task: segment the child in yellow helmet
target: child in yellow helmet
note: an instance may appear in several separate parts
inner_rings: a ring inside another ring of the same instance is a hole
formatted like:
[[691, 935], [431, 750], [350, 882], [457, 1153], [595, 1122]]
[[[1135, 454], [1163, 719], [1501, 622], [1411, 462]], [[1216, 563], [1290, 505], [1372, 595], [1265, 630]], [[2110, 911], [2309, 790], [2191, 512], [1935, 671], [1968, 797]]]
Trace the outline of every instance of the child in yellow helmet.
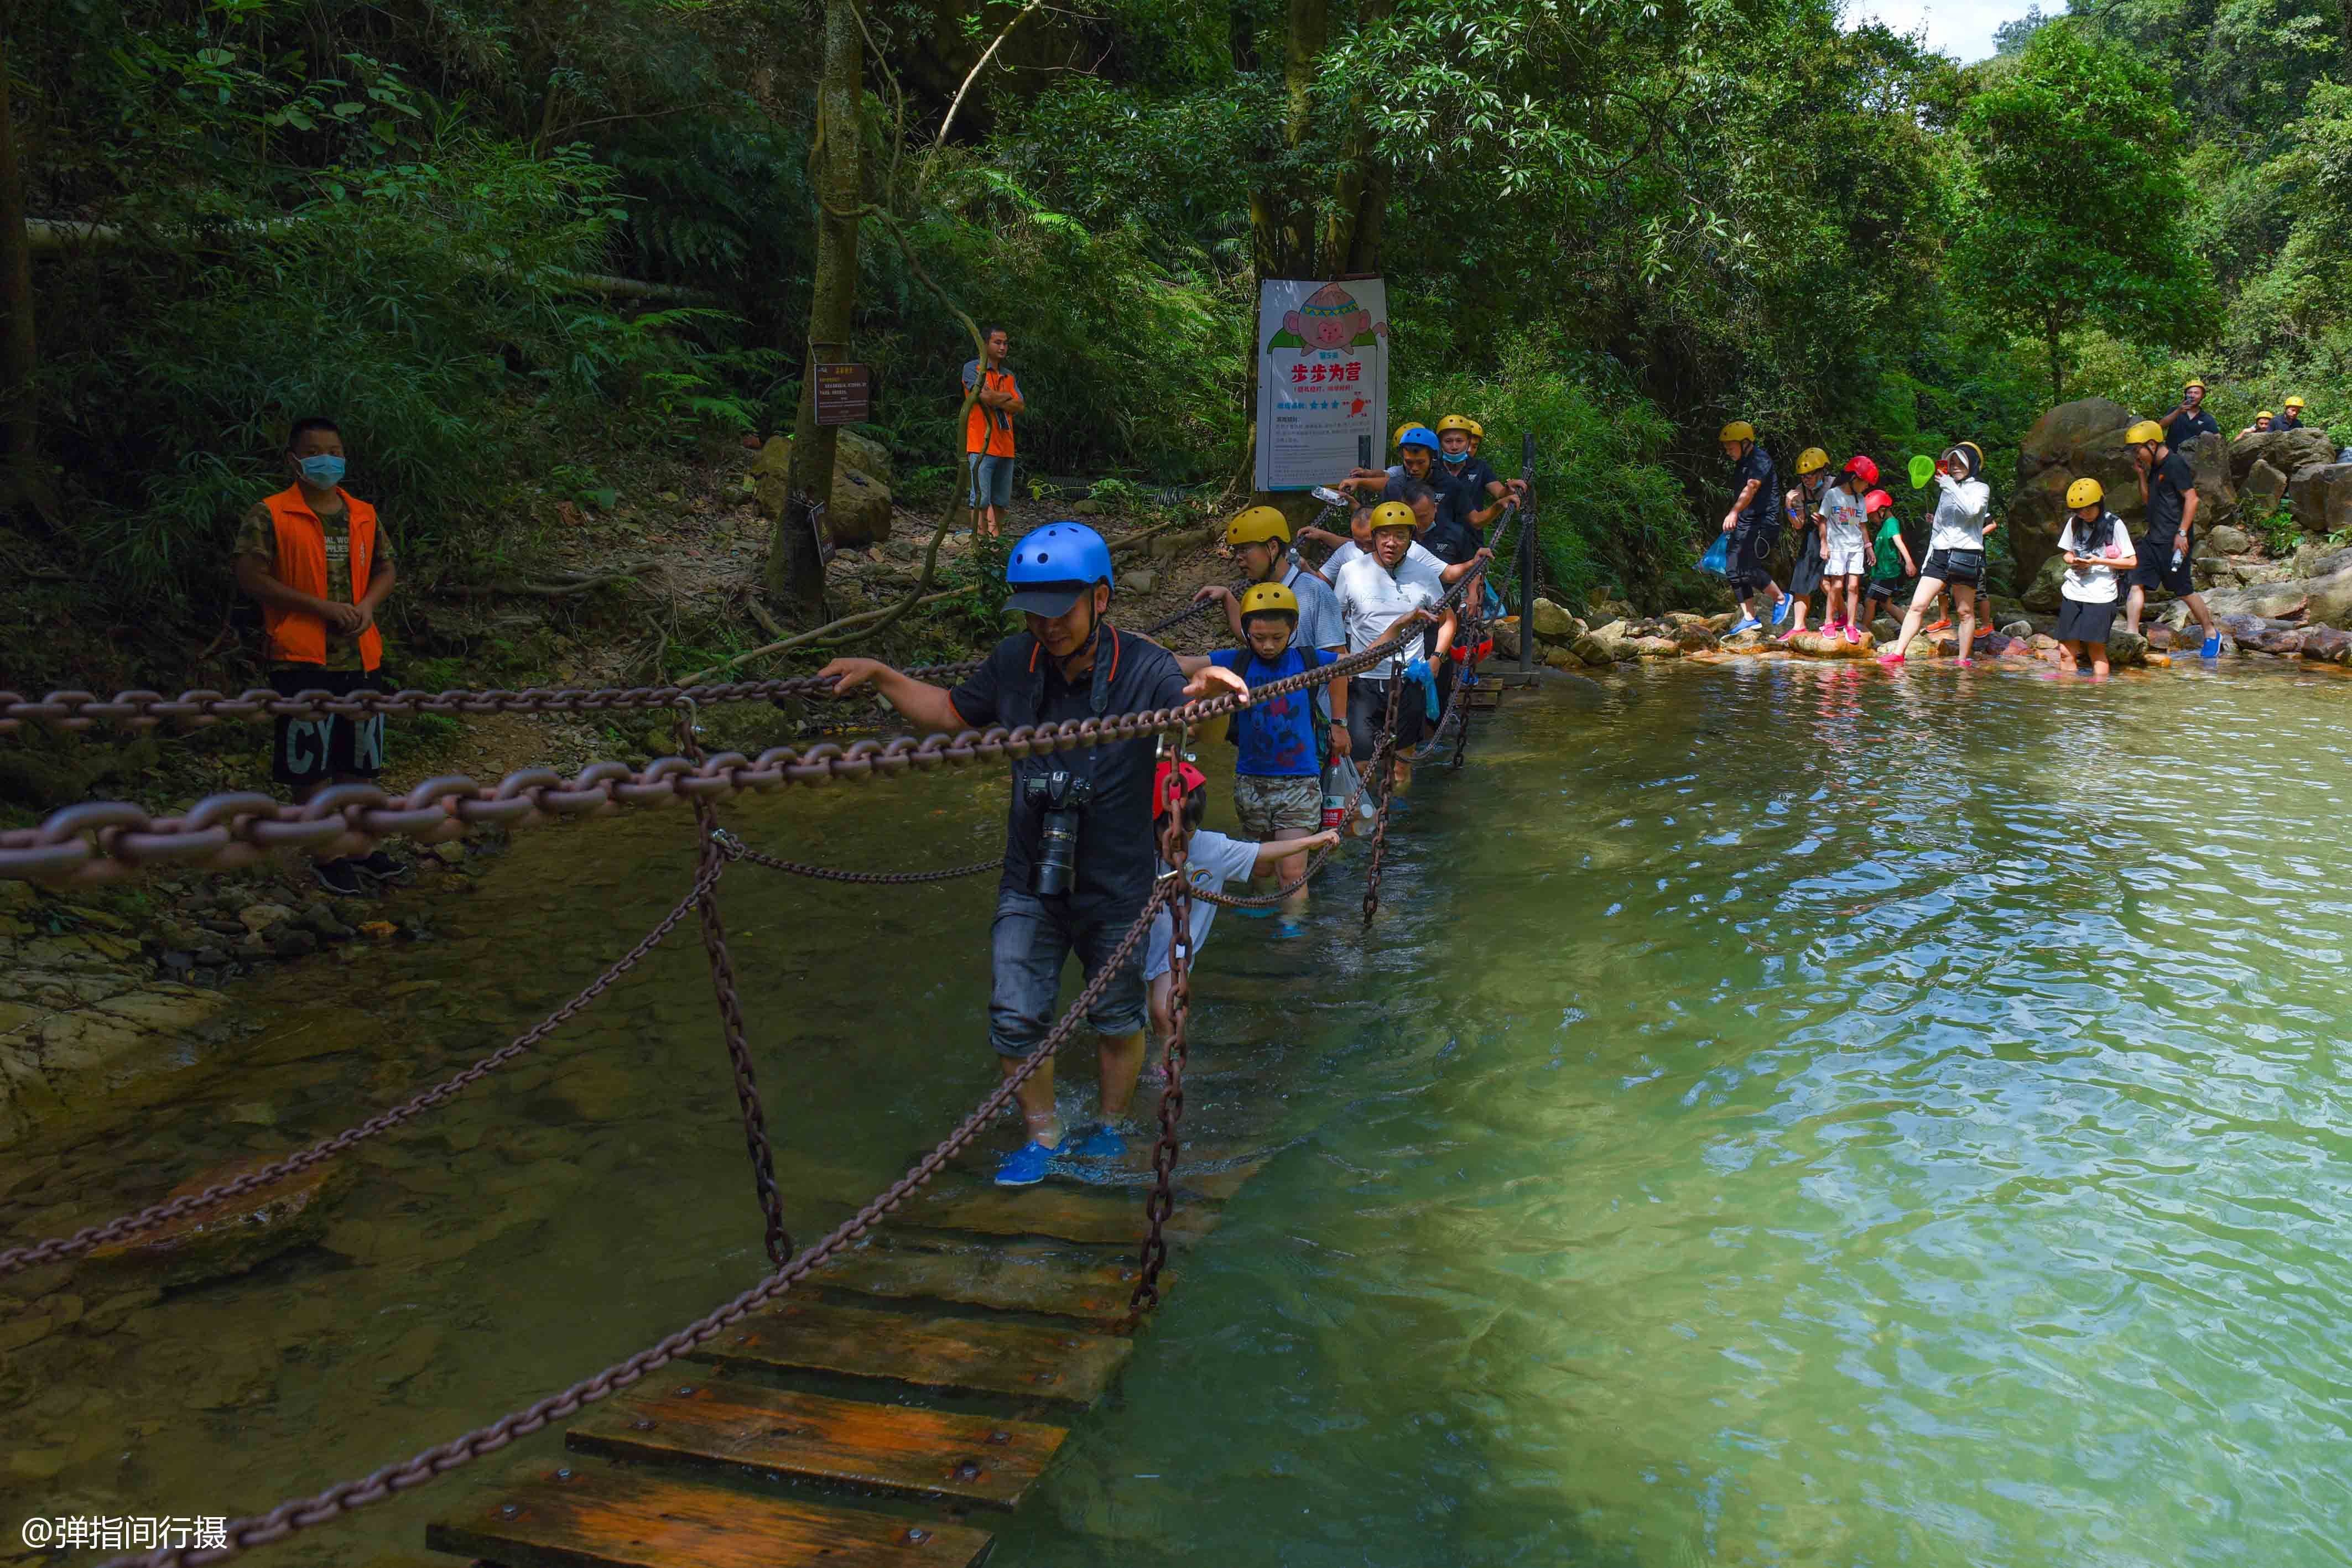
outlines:
[[2074, 480], [2065, 496], [2070, 513], [2058, 539], [2058, 549], [2068, 570], [2061, 587], [2062, 609], [2055, 633], [2061, 648], [2062, 669], [2069, 674], [2086, 665], [2096, 679], [2109, 675], [2107, 643], [2126, 579], [2137, 564], [2136, 548], [2124, 523], [2105, 506], [2103, 486], [2095, 478], [2085, 476]]

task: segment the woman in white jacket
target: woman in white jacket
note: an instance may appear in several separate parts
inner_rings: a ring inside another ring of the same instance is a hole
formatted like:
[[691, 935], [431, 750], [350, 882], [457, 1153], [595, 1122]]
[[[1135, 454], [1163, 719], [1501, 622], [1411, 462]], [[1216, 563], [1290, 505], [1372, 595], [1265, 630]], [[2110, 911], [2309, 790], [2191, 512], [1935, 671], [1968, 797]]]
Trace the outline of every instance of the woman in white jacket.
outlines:
[[1936, 478], [1940, 493], [1933, 518], [1929, 551], [1895, 648], [1880, 659], [1888, 668], [1903, 665], [1907, 649], [1919, 632], [1928, 605], [1949, 585], [1958, 619], [1958, 659], [1962, 667], [1970, 664], [1974, 633], [1976, 590], [1983, 576], [1985, 539], [2000, 521], [1990, 515], [1990, 488], [1979, 476], [1983, 454], [1974, 443], [1963, 442], [1946, 451], [1937, 464]]

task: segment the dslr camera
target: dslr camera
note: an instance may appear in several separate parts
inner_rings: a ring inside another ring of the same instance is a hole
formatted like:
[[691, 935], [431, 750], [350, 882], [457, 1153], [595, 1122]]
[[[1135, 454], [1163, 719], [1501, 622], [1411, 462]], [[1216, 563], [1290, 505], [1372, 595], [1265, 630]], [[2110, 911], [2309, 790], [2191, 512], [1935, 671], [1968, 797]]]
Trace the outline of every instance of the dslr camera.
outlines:
[[1024, 800], [1042, 810], [1040, 852], [1033, 872], [1033, 892], [1041, 896], [1067, 894], [1073, 883], [1081, 821], [1092, 794], [1092, 780], [1059, 768], [1024, 780]]

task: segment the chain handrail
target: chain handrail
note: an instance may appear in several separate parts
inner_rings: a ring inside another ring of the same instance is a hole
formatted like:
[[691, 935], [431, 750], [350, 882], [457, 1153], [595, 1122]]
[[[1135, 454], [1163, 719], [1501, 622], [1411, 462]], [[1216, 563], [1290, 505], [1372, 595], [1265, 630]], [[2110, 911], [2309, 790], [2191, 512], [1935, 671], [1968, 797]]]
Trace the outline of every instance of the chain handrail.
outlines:
[[1263, 703], [1379, 664], [1391, 651], [1385, 643], [1238, 695], [1203, 697], [1175, 707], [1041, 725], [839, 744], [771, 747], [753, 759], [731, 751], [698, 762], [677, 757], [657, 759], [641, 770], [610, 760], [593, 761], [570, 779], [546, 767], [521, 769], [489, 787], [460, 774], [433, 779], [397, 797], [367, 783], [329, 786], [298, 807], [252, 790], [206, 797], [183, 816], [158, 818], [128, 802], [87, 802], [55, 811], [37, 827], [0, 831], [0, 879], [88, 883], [119, 878], [151, 862], [221, 870], [250, 864], [273, 849], [301, 848], [319, 853], [362, 853], [390, 835], [404, 834], [429, 841], [457, 837], [468, 825], [525, 826], [557, 819], [790, 785], [880, 779], [976, 761], [992, 763], [1165, 733]]
[[[675, 708], [682, 700], [705, 705], [794, 698], [835, 698], [836, 677], [808, 675], [768, 680], [697, 685], [615, 688], [451, 688], [436, 693], [404, 687], [391, 693], [362, 691], [339, 695], [312, 687], [289, 696], [272, 688], [254, 686], [235, 696], [213, 689], [190, 689], [174, 698], [142, 688], [103, 696], [84, 690], [54, 690], [38, 699], [0, 689], [0, 735], [13, 734], [27, 723], [40, 723], [60, 732], [77, 733], [104, 720], [143, 730], [169, 721], [192, 729], [227, 720], [296, 718], [586, 713]], [[981, 668], [982, 660], [913, 667], [903, 673], [936, 683], [960, 679]]]
[[757, 1308], [794, 1288], [902, 1205], [982, 1132], [1019, 1090], [1075, 1033], [1112, 980], [1131, 957], [1171, 894], [1171, 883], [1162, 878], [1116, 948], [1049, 1033], [944, 1140], [839, 1227], [720, 1307], [649, 1346], [555, 1394], [369, 1475], [229, 1522], [223, 1532], [226, 1544], [215, 1547], [178, 1546], [110, 1559], [101, 1568], [192, 1568], [226, 1560], [430, 1482], [615, 1393], [738, 1323]]

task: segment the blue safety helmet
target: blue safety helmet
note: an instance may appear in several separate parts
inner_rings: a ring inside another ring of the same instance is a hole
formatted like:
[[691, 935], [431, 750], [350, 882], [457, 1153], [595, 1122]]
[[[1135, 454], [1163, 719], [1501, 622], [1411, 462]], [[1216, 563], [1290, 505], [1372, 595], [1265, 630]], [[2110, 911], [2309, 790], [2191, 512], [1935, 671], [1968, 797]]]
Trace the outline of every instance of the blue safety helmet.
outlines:
[[1434, 432], [1425, 426], [1415, 426], [1407, 430], [1398, 442], [1400, 449], [1410, 445], [1418, 444], [1430, 448], [1433, 453], [1439, 449], [1440, 444]]
[[1015, 591], [1007, 602], [1022, 612], [1054, 618], [1067, 612], [1080, 595], [1097, 582], [1113, 584], [1114, 578], [1109, 547], [1094, 528], [1077, 521], [1055, 521], [1028, 532], [1014, 545], [1006, 568], [1006, 580]]

